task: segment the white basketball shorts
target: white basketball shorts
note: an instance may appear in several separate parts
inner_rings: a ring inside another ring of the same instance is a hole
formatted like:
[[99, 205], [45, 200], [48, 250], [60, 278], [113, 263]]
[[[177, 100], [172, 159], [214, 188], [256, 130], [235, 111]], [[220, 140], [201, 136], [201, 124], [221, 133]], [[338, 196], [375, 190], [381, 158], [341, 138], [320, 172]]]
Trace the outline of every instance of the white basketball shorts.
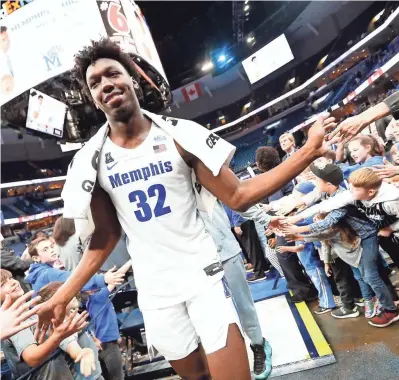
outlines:
[[155, 356], [157, 352], [163, 356], [169, 361], [182, 359], [186, 357], [198, 347], [200, 341], [207, 355], [226, 347], [228, 329], [229, 325], [235, 323], [240, 327], [239, 320], [229, 291], [222, 279], [215, 284], [211, 285], [198, 295], [185, 302], [167, 308], [148, 310], [142, 310], [145, 326], [147, 343], [150, 355]]

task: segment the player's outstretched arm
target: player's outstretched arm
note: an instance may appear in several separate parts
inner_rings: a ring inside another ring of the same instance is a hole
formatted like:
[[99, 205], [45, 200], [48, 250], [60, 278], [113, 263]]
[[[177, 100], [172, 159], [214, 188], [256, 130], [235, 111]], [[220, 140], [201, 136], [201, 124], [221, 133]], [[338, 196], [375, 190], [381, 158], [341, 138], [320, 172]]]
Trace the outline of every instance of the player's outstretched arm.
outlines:
[[91, 204], [91, 209], [93, 220], [95, 227], [90, 243], [77, 267], [69, 278], [50, 300], [44, 303], [38, 311], [39, 319], [39, 327], [50, 323], [53, 317], [59, 322], [63, 321], [65, 314], [65, 307], [95, 273], [99, 270], [118, 242], [121, 236], [121, 228], [117, 218], [116, 211], [107, 193], [98, 186], [93, 193]]
[[374, 106], [359, 114], [349, 118], [343, 121], [338, 127], [338, 128], [329, 135], [328, 138], [330, 140], [337, 136], [343, 144], [347, 143], [349, 141], [362, 131], [365, 128], [373, 122], [391, 114], [394, 110], [399, 108], [398, 102], [399, 93], [393, 94], [396, 100], [394, 105], [392, 101], [392, 107], [390, 107], [389, 100], [392, 96], [388, 98], [384, 101]]
[[309, 131], [308, 140], [304, 146], [277, 167], [265, 173], [250, 179], [242, 181], [225, 165], [221, 168], [219, 175], [215, 177], [209, 169], [196, 157], [190, 157], [190, 164], [194, 170], [198, 181], [209, 191], [229, 207], [234, 210], [239, 211], [245, 211], [253, 205], [259, 202], [268, 196], [273, 194], [298, 175], [317, 158], [323, 155], [328, 148], [323, 144], [326, 130], [335, 126], [335, 119], [326, 114], [318, 119], [318, 120]]

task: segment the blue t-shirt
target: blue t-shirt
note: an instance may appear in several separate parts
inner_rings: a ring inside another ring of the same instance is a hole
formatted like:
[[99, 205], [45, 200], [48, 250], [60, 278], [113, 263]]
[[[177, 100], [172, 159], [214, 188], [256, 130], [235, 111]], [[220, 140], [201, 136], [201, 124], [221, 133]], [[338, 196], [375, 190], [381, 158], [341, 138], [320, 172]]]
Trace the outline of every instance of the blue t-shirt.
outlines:
[[108, 296], [111, 294], [106, 286], [99, 291], [89, 296], [89, 299], [86, 306], [90, 317], [94, 321], [93, 326], [95, 332], [95, 336], [103, 343], [115, 341], [120, 337], [117, 317], [112, 302], [109, 302]]
[[372, 167], [375, 165], [384, 165], [384, 157], [382, 156], [373, 156], [363, 163], [361, 164], [357, 164], [349, 166], [343, 169], [344, 179], [348, 179], [351, 173], [359, 169], [363, 168]]

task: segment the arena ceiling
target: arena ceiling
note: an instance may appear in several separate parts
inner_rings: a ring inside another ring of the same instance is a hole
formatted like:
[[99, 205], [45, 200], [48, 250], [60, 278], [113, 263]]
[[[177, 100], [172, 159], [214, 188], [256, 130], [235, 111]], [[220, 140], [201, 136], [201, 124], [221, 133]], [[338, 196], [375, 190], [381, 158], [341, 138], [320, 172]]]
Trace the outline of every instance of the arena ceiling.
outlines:
[[233, 32], [233, 10], [231, 1], [181, 1], [177, 2], [163, 1], [137, 1], [145, 16], [152, 33], [168, 79], [173, 89], [201, 76], [201, 67], [204, 61], [208, 60], [211, 52], [218, 49], [234, 47], [235, 54], [240, 59], [250, 54], [251, 49], [257, 49], [285, 31], [310, 2], [306, 1], [270, 1], [266, 2], [252, 1], [248, 3], [250, 7], [249, 15], [244, 17], [243, 29], [245, 37], [251, 32], [259, 34], [255, 47], [248, 47], [245, 41], [238, 47]]

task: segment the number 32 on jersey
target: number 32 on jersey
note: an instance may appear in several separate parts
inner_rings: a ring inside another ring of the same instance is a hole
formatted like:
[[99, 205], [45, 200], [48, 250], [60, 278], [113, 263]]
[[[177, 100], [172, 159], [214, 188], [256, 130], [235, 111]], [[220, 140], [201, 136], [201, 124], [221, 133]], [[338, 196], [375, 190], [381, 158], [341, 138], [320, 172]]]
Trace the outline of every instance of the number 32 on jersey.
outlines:
[[[140, 190], [135, 190], [129, 194], [129, 201], [132, 203], [136, 203], [138, 209], [134, 213], [136, 217], [139, 222], [146, 222], [152, 219], [153, 216], [158, 217], [170, 213], [171, 211], [170, 207], [164, 205], [166, 196], [166, 191], [165, 187], [161, 184], [154, 184], [148, 188], [147, 192]], [[152, 198], [157, 196], [157, 202], [154, 209], [153, 211], [150, 206], [147, 202], [148, 198]]]

